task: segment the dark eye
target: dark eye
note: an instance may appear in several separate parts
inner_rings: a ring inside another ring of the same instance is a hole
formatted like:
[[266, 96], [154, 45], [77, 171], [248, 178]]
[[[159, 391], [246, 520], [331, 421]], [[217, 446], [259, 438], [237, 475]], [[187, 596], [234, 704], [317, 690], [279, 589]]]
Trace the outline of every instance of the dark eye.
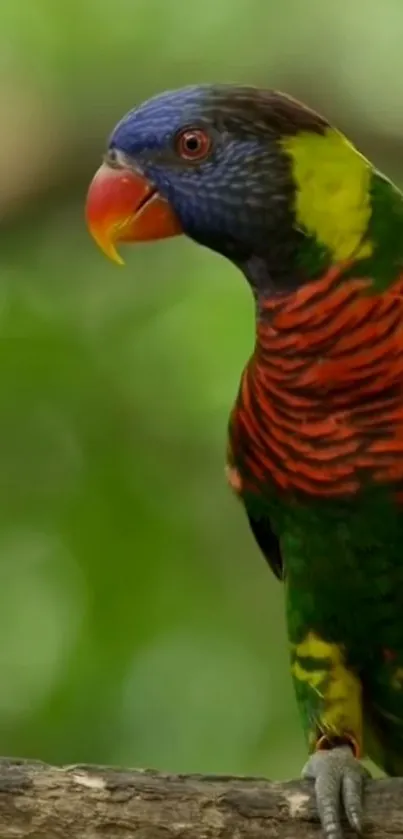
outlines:
[[179, 134], [176, 139], [176, 150], [182, 159], [192, 161], [198, 161], [207, 157], [211, 148], [211, 139], [207, 132], [201, 129], [186, 129]]

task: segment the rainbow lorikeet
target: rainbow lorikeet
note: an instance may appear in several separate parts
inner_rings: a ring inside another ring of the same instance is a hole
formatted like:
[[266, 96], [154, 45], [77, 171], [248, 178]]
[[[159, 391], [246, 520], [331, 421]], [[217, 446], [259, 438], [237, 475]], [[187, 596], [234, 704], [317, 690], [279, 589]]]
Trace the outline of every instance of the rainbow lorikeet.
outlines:
[[127, 114], [112, 132], [104, 162], [91, 183], [87, 201], [87, 221], [92, 235], [105, 253], [118, 262], [116, 243], [151, 240], [181, 233], [229, 258], [246, 278], [254, 295], [256, 316], [256, 347], [244, 370], [229, 425], [228, 478], [244, 506], [254, 537], [276, 576], [284, 582], [292, 674], [310, 755], [303, 775], [315, 780], [317, 807], [326, 839], [341, 837], [341, 810], [358, 833], [362, 826], [362, 787], [366, 773], [359, 760], [368, 755], [389, 775], [403, 774], [403, 195], [325, 118], [284, 94], [245, 86], [205, 85], [161, 94]]

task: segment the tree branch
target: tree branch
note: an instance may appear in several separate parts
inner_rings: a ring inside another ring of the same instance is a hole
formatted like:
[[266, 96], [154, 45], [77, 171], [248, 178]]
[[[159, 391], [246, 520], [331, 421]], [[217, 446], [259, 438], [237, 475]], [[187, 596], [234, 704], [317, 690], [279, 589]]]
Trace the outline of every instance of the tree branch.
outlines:
[[[262, 779], [209, 776], [170, 776], [151, 771], [132, 771], [93, 766], [80, 766], [56, 768], [41, 763], [2, 759], [0, 763], [0, 839], [120, 839], [270, 839], [318, 839], [320, 833], [314, 811], [311, 786], [306, 782], [271, 783]], [[403, 836], [403, 779], [369, 781], [366, 797], [368, 820], [372, 839]]]

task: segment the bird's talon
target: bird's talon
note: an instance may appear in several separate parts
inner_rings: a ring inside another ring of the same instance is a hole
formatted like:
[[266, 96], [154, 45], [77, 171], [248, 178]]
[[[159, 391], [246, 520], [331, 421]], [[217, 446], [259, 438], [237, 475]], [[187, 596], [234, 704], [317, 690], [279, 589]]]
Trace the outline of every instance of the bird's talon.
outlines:
[[362, 830], [362, 797], [364, 781], [369, 775], [368, 771], [360, 764], [349, 746], [343, 745], [330, 749], [317, 751], [309, 759], [302, 772], [303, 777], [314, 781], [317, 807], [325, 839], [342, 839], [341, 812], [343, 808], [350, 825], [355, 832], [360, 834]]

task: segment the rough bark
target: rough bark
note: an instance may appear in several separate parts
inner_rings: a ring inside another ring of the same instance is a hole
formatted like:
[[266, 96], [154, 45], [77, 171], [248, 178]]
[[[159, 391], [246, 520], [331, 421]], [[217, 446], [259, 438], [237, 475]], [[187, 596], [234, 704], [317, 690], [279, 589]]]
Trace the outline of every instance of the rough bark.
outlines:
[[[272, 783], [262, 779], [207, 776], [169, 776], [149, 770], [124, 770], [96, 766], [52, 767], [41, 763], [2, 759], [0, 763], [0, 839], [128, 839], [295, 839], [318, 839], [320, 833], [314, 811], [310, 785], [306, 782]], [[369, 835], [374, 839], [403, 836], [403, 779], [369, 781], [366, 796]], [[346, 837], [351, 835], [346, 829]]]

